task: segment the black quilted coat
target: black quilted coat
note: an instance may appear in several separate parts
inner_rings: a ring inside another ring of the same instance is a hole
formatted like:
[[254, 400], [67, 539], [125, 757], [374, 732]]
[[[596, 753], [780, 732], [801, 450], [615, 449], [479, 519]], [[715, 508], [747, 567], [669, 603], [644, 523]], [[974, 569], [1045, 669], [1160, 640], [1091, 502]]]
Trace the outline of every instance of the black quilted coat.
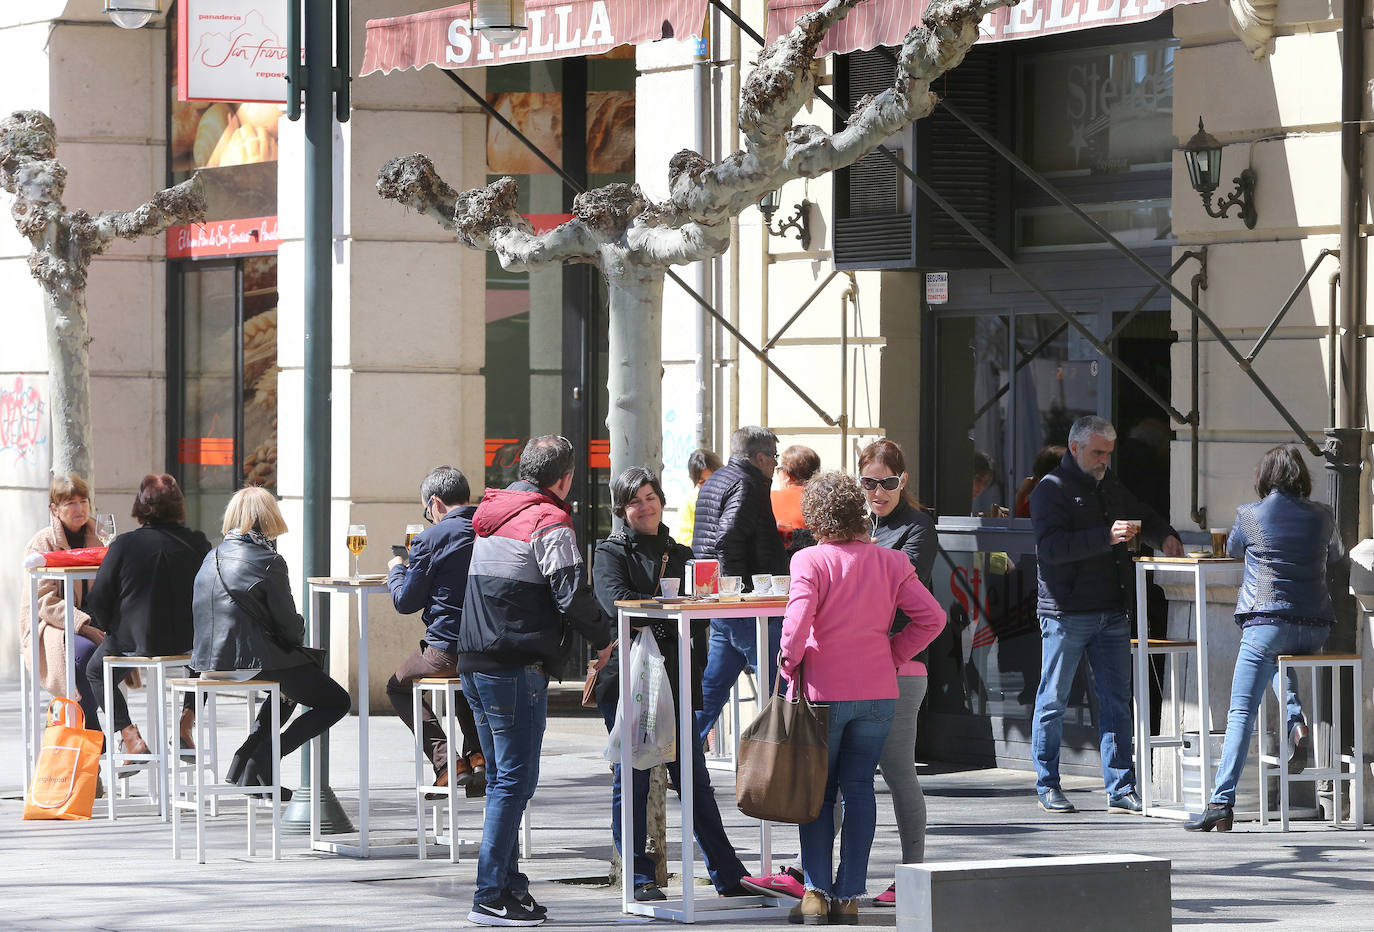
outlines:
[[789, 562], [778, 532], [771, 501], [769, 479], [743, 455], [736, 455], [705, 481], [698, 494], [692, 548], [696, 559], [720, 559], [722, 575], [740, 575], [745, 592], [752, 589], [751, 575], [762, 573], [784, 575], [789, 572]]

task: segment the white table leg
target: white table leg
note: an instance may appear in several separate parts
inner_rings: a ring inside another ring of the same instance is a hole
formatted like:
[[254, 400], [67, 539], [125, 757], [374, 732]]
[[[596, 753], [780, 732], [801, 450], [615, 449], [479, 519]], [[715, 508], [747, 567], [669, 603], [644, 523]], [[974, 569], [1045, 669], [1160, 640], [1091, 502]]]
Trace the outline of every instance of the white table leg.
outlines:
[[[766, 675], [769, 671], [773, 659], [768, 656], [771, 646], [769, 635], [769, 617], [759, 616], [755, 618], [756, 626], [756, 656], [759, 662], [757, 672], [756, 704], [761, 706], [764, 701], [763, 696], [772, 694], [773, 684]], [[759, 824], [760, 840], [760, 876], [768, 877], [773, 872], [771, 856], [771, 822], [761, 819]], [[735, 764], [738, 768], [738, 740], [739, 731], [737, 726]]]
[[679, 792], [681, 808], [681, 863], [684, 922], [694, 922], [695, 901], [695, 867], [696, 851], [694, 831], [694, 776], [695, 754], [693, 745], [683, 743], [695, 741], [695, 734], [690, 671], [690, 620], [686, 613], [678, 612], [679, 703], [680, 733], [681, 739], [678, 749], [679, 775]]
[[[312, 851], [321, 838], [321, 798], [320, 793], [321, 747], [321, 738], [317, 736], [310, 741], [311, 755], [310, 839]], [[309, 595], [310, 601], [310, 615], [308, 637], [310, 646], [318, 648], [320, 644], [320, 611], [323, 595], [320, 591], [312, 588]]]
[[[30, 575], [30, 640], [29, 651], [30, 669], [28, 681], [30, 717], [28, 721], [29, 732], [26, 750], [28, 755], [24, 788], [26, 793], [35, 770], [43, 735], [45, 712], [41, 702], [41, 640], [42, 628], [38, 613], [38, 598], [39, 578]], [[113, 791], [112, 785], [108, 790]]]
[[1136, 621], [1137, 647], [1135, 659], [1136, 737], [1137, 787], [1142, 803], [1142, 814], [1148, 816], [1152, 800], [1152, 749], [1150, 744], [1149, 672], [1147, 592], [1147, 570], [1145, 565], [1136, 563]]
[[622, 911], [628, 913], [634, 902], [634, 872], [633, 771], [631, 767], [630, 742], [626, 736], [633, 733], [637, 717], [633, 705], [628, 699], [630, 678], [629, 654], [631, 645], [629, 615], [622, 609], [617, 612], [618, 622], [618, 716], [621, 722], [620, 738], [621, 812]]
[[75, 652], [74, 648], [75, 630], [75, 610], [74, 600], [76, 592], [76, 580], [73, 575], [67, 574], [64, 578], [64, 628], [66, 652], [66, 697], [75, 699], [79, 698], [75, 677]]
[[359, 655], [358, 674], [359, 700], [359, 771], [360, 813], [359, 820], [361, 853], [364, 858], [368, 856], [369, 811], [368, 796], [369, 783], [368, 762], [368, 720], [370, 708], [369, 687], [368, 643], [369, 639], [367, 593], [361, 588], [357, 590], [359, 618]]
[[1209, 750], [1211, 727], [1210, 704], [1210, 686], [1206, 640], [1207, 611], [1206, 606], [1206, 565], [1201, 563], [1196, 565], [1195, 592], [1197, 630], [1199, 717], [1200, 741], [1199, 755], [1200, 773], [1200, 812], [1204, 812], [1210, 800], [1213, 776], [1209, 759]]

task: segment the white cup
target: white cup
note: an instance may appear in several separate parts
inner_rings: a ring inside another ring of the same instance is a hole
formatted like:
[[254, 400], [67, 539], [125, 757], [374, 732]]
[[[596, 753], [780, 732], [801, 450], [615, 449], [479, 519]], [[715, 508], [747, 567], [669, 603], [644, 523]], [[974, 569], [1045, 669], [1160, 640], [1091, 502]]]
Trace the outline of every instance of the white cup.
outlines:
[[664, 577], [660, 582], [660, 589], [661, 595], [665, 598], [676, 598], [679, 593], [680, 579]]
[[776, 575], [772, 577], [772, 591], [774, 595], [780, 596], [789, 594], [791, 578], [790, 575]]
[[742, 581], [740, 576], [721, 575], [719, 578], [719, 593], [722, 595], [736, 595], [740, 594]]
[[768, 574], [756, 574], [751, 577], [752, 581], [754, 595], [765, 595], [772, 594], [773, 588], [773, 577]]

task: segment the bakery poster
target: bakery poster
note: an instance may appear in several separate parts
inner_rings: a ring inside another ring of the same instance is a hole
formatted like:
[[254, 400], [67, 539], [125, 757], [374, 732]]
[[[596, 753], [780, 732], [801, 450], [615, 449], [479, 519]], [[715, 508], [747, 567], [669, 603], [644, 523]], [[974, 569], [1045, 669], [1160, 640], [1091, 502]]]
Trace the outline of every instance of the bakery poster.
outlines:
[[286, 50], [287, 4], [281, 0], [181, 0], [178, 21], [178, 97], [182, 100], [285, 102], [287, 97], [286, 74]]
[[[587, 122], [586, 134], [587, 172], [593, 175], [634, 173], [635, 119], [634, 94], [630, 89], [586, 92]], [[563, 164], [562, 100], [559, 92], [521, 92], [487, 94], [489, 103], [556, 164]], [[488, 120], [487, 149], [487, 169], [491, 174], [508, 175], [551, 173], [551, 169], [522, 141], [494, 120]]]

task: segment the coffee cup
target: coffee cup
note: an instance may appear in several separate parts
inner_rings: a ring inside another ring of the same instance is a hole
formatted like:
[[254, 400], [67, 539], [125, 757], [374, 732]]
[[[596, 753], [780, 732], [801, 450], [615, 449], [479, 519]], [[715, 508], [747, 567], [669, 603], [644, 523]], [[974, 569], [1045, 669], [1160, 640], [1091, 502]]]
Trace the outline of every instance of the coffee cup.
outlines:
[[1229, 529], [1225, 528], [1214, 528], [1209, 529], [1211, 540], [1212, 555], [1216, 557], [1221, 557], [1226, 556], [1226, 545]]
[[660, 580], [660, 593], [665, 598], [676, 598], [679, 593], [680, 580], [666, 577]]
[[791, 579], [790, 575], [776, 575], [772, 577], [772, 591], [774, 595], [780, 596], [787, 595], [790, 590], [790, 585]]
[[773, 577], [768, 574], [756, 574], [751, 577], [752, 581], [754, 595], [768, 595], [773, 593]]

